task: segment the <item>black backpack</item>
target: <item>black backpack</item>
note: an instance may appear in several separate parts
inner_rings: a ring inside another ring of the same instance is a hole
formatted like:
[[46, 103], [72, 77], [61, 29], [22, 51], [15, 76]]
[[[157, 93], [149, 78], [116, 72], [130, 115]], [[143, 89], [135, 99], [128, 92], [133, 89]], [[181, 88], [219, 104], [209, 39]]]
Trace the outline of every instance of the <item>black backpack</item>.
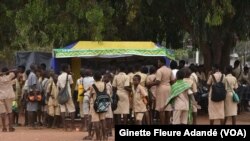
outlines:
[[111, 103], [110, 97], [107, 93], [106, 89], [106, 85], [105, 83], [104, 89], [101, 93], [97, 88], [95, 84], [92, 85], [96, 93], [96, 98], [94, 102], [94, 109], [96, 113], [102, 113], [107, 112]]
[[111, 105], [112, 111], [115, 111], [116, 110], [118, 106], [119, 96], [118, 97], [117, 93], [113, 93], [111, 99]]
[[226, 95], [226, 91], [224, 83], [222, 83], [223, 78], [223, 74], [220, 81], [218, 83], [216, 80], [213, 74], [212, 76], [214, 83], [212, 86], [211, 100], [215, 102], [219, 102], [225, 100]]

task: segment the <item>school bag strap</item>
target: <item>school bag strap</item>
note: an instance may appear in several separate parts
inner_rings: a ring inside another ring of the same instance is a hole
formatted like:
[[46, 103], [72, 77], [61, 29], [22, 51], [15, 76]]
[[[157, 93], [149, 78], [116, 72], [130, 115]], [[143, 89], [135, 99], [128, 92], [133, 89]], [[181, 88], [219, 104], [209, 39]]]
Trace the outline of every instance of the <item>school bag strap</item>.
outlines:
[[[216, 84], [217, 82], [214, 75], [212, 74], [212, 75], [213, 80]], [[221, 83], [223, 79], [223, 73], [220, 80]]]
[[96, 93], [99, 93], [99, 91], [95, 84], [92, 85]]
[[224, 81], [223, 80], [224, 75], [222, 74], [220, 82]]
[[214, 75], [212, 73], [212, 78], [215, 84], [217, 82]]
[[[100, 92], [94, 83], [93, 85], [92, 85], [94, 89], [97, 94], [100, 93]], [[106, 91], [106, 83], [104, 83], [104, 88], [103, 92]]]

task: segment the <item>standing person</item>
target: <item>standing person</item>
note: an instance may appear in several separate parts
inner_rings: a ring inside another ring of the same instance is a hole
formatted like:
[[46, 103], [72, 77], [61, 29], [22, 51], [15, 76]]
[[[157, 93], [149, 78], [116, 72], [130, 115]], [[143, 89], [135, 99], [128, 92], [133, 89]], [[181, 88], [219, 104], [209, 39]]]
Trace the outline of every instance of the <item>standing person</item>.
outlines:
[[191, 99], [192, 111], [192, 124], [195, 125], [197, 124], [197, 113], [198, 109], [197, 106], [197, 102], [194, 97], [195, 94], [197, 94], [197, 85], [196, 81], [192, 76], [191, 74], [193, 74], [189, 68], [184, 68], [185, 74], [185, 78], [183, 80], [189, 84], [191, 86], [190, 89], [189, 89], [192, 94], [189, 95], [190, 99]]
[[179, 70], [185, 67], [186, 63], [186, 61], [184, 60], [181, 60], [180, 59], [178, 68]]
[[171, 123], [175, 125], [178, 124], [188, 124], [192, 118], [192, 111], [191, 107], [190, 99], [189, 95], [193, 93], [191, 92], [190, 91], [190, 86], [187, 82], [183, 80], [185, 76], [185, 71], [182, 69], [177, 72], [176, 77], [177, 78], [176, 82], [172, 85], [171, 90], [171, 94], [169, 98], [167, 99], [166, 104], [163, 108], [162, 110], [163, 110], [170, 104], [174, 107], [173, 114], [173, 123]]
[[[29, 101], [28, 98], [29, 90], [28, 83], [28, 79], [26, 79], [24, 85], [22, 89], [22, 96], [21, 100], [22, 99], [21, 101], [23, 109], [22, 109], [24, 113], [24, 117], [25, 121], [24, 120], [24, 125], [27, 126], [29, 125], [28, 116], [27, 105]], [[26, 70], [25, 73], [26, 78], [28, 78], [29, 75], [31, 71], [30, 70]]]
[[199, 81], [199, 84], [203, 86], [204, 85], [206, 85], [206, 74], [204, 69], [204, 65], [200, 65], [199, 64], [198, 69], [196, 73], [197, 76]]
[[[215, 102], [211, 100], [212, 90], [212, 84], [213, 84], [220, 81], [222, 78], [222, 81], [225, 85], [225, 78], [224, 76], [220, 71], [219, 67], [216, 63], [213, 68], [213, 72], [212, 73], [209, 77], [207, 84], [210, 88], [208, 98], [208, 111], [210, 123], [210, 125], [212, 125], [214, 124], [214, 120], [220, 120], [220, 124], [223, 125], [224, 123], [225, 112], [224, 111], [224, 100], [223, 100], [219, 102]], [[213, 77], [213, 75], [216, 81], [217, 82], [214, 82]]]
[[136, 124], [139, 125], [143, 124], [142, 123], [142, 120], [144, 116], [144, 115], [147, 111], [147, 101], [146, 96], [147, 98], [147, 93], [144, 87], [143, 86], [142, 87], [140, 83], [141, 79], [141, 76], [139, 75], [134, 75], [133, 80], [132, 90], [133, 96], [133, 110], [135, 113]]
[[[35, 122], [36, 122], [38, 126], [42, 126], [43, 124], [42, 122], [44, 117], [43, 116], [43, 112], [44, 106], [43, 106], [41, 101], [37, 101], [38, 105], [38, 108], [36, 113], [35, 114]], [[36, 91], [42, 93], [43, 88], [41, 87], [43, 87], [42, 83], [43, 79], [43, 74], [44, 72], [41, 68], [41, 66], [37, 66], [35, 73], [38, 80], [38, 85], [40, 88], [40, 90], [38, 91]]]
[[246, 110], [247, 112], [248, 108], [248, 103], [250, 95], [249, 90], [250, 92], [250, 75], [248, 66], [244, 66], [242, 75], [241, 76], [238, 83], [239, 83], [240, 87], [237, 90], [240, 100], [240, 103], [238, 105], [239, 111]]
[[[130, 122], [130, 124], [134, 124], [134, 118], [133, 103], [133, 96], [131, 91], [129, 94], [129, 112], [128, 119]], [[134, 75], [135, 71], [135, 68], [131, 63], [128, 67], [128, 74], [127, 74], [129, 78], [130, 88], [132, 85], [133, 81], [133, 77], [135, 74]]]
[[30, 67], [30, 73], [27, 80], [28, 86], [28, 100], [29, 100], [27, 104], [28, 117], [29, 123], [29, 124], [33, 129], [36, 128], [35, 125], [36, 117], [36, 113], [38, 109], [38, 103], [35, 99], [36, 96], [39, 91], [41, 91], [41, 88], [36, 75], [37, 67], [35, 64], [31, 64]]
[[47, 89], [47, 93], [48, 105], [47, 103], [48, 107], [48, 114], [49, 120], [48, 127], [50, 127], [54, 128], [59, 127], [60, 112], [60, 108], [57, 100], [58, 94], [59, 93], [58, 90], [57, 85], [58, 75], [54, 74], [54, 72], [51, 72], [50, 74], [49, 83]]
[[[102, 113], [97, 113], [94, 109], [91, 113], [92, 119], [92, 121], [94, 125], [96, 135], [96, 139], [99, 140], [107, 140], [106, 125], [106, 112]], [[90, 88], [90, 97], [95, 101], [97, 96], [97, 90], [99, 91], [100, 92], [106, 91], [106, 85], [105, 83], [101, 81], [102, 76], [100, 72], [95, 72], [94, 74], [94, 78], [95, 82], [94, 83]], [[98, 89], [96, 90], [95, 87]], [[94, 105], [90, 106], [93, 107], [93, 106]], [[93, 102], [92, 104], [94, 104]]]
[[156, 79], [156, 67], [152, 66], [151, 66], [149, 70], [149, 74], [150, 73], [148, 77], [147, 76], [146, 85], [148, 89], [149, 106], [150, 108], [149, 107], [150, 112], [149, 110], [150, 113], [151, 123], [153, 123], [153, 121], [156, 117], [156, 113], [155, 109], [156, 103], [156, 86], [150, 86], [150, 83], [154, 82]]
[[[107, 132], [108, 136], [112, 136], [113, 119], [113, 112], [110, 104], [109, 109], [106, 114], [106, 122], [108, 133]], [[106, 85], [107, 92], [110, 96], [111, 98], [113, 93], [112, 91], [113, 89], [112, 90], [112, 85], [111, 81], [112, 77], [110, 73], [105, 73], [107, 74], [104, 74], [103, 78], [103, 82], [107, 84]]]
[[16, 125], [19, 125], [19, 113], [20, 115], [24, 115], [23, 112], [24, 111], [23, 108], [24, 108], [21, 103], [22, 91], [23, 87], [25, 83], [26, 78], [25, 73], [25, 66], [21, 65], [19, 66], [18, 67], [17, 79], [16, 77], [15, 81], [16, 79], [15, 84], [15, 86], [14, 87], [16, 96], [15, 100], [17, 104], [17, 106], [16, 113], [17, 111], [15, 118], [14, 116], [14, 121], [16, 121]]
[[81, 119], [80, 130], [80, 131], [84, 131], [83, 130], [85, 127], [86, 126], [84, 120], [83, 108], [83, 104], [84, 88], [84, 80], [83, 82], [84, 74], [85, 73], [84, 70], [81, 70], [80, 72], [80, 76], [81, 76], [78, 80], [77, 78], [75, 90], [78, 92], [77, 100], [79, 107], [79, 111]]
[[2, 124], [3, 128], [2, 127], [2, 132], [7, 132], [6, 123], [6, 114], [7, 114], [9, 122], [9, 132], [11, 132], [15, 131], [15, 128], [13, 128], [13, 120], [12, 107], [12, 103], [15, 97], [15, 94], [13, 88], [13, 81], [16, 76], [15, 77], [15, 73], [11, 72], [9, 72], [8, 68], [3, 68], [2, 71], [2, 73], [0, 77], [0, 111], [0, 115], [2, 120]]
[[[144, 66], [139, 65], [141, 64], [136, 64], [135, 69], [135, 75], [140, 75], [141, 79], [140, 80], [140, 85], [144, 88], [146, 92], [148, 92], [146, 86], [146, 82], [148, 74], [148, 68]], [[150, 120], [150, 114], [148, 110], [145, 112], [145, 114], [143, 122], [144, 120], [146, 124], [149, 125], [151, 123]], [[148, 93], [147, 95], [147, 100], [148, 98]], [[133, 87], [133, 82], [132, 85]], [[147, 106], [148, 108], [148, 105]]]
[[47, 92], [48, 86], [50, 79], [49, 81], [50, 75], [49, 77], [49, 72], [45, 71], [43, 73], [42, 71], [42, 76], [41, 89], [42, 89], [41, 93], [43, 97], [42, 101], [39, 102], [41, 106], [42, 116], [42, 125], [49, 127], [50, 127], [48, 123], [50, 122], [49, 120], [50, 118], [48, 116], [48, 100], [47, 96], [48, 98]]
[[176, 74], [178, 70], [178, 66], [176, 61], [172, 60], [170, 64], [170, 67], [172, 71], [173, 75], [173, 79], [176, 80]]
[[[68, 126], [66, 120], [66, 113], [68, 113], [70, 114], [71, 122], [71, 127], [70, 131], [73, 131], [75, 128], [74, 124], [75, 112], [75, 106], [73, 102], [71, 91], [73, 83], [73, 80], [71, 74], [69, 74], [70, 72], [70, 68], [68, 64], [62, 64], [61, 69], [62, 73], [58, 76], [57, 86], [59, 90], [59, 91], [65, 87], [67, 87], [68, 92], [70, 96], [68, 97], [70, 97], [66, 104], [62, 105], [60, 105], [61, 115], [64, 128], [65, 131], [67, 131]], [[66, 80], [68, 80], [68, 86], [66, 86]]]
[[123, 124], [127, 125], [127, 122], [129, 111], [129, 91], [131, 91], [129, 83], [129, 77], [126, 75], [125, 70], [126, 68], [124, 64], [121, 64], [118, 70], [119, 73], [118, 74], [114, 76], [113, 85], [112, 83], [113, 89], [113, 93], [117, 93], [117, 94], [119, 98], [118, 105], [117, 103], [117, 108], [114, 112], [115, 118], [117, 122], [115, 123], [120, 124], [121, 124], [122, 114], [123, 116]]
[[193, 116], [193, 124], [196, 124], [197, 122], [197, 116], [198, 108], [200, 108], [200, 106], [199, 106], [197, 101], [196, 101], [194, 96], [197, 94], [198, 90], [199, 83], [200, 84], [201, 84], [199, 80], [199, 77], [197, 75], [198, 70], [197, 66], [196, 66], [193, 64], [191, 64], [189, 68], [190, 71], [191, 69], [190, 79], [196, 84], [192, 84], [192, 92], [193, 90], [192, 100], [193, 110], [192, 108], [193, 112], [192, 110]]
[[234, 63], [234, 66], [232, 72], [233, 76], [235, 76], [237, 80], [238, 82], [241, 77], [242, 73], [242, 69], [241, 62], [238, 60], [237, 59]]
[[232, 94], [233, 96], [233, 90], [237, 89], [238, 88], [238, 84], [237, 80], [232, 74], [232, 68], [231, 66], [227, 66], [226, 69], [226, 75], [225, 79], [226, 83], [226, 90], [227, 92], [225, 102], [225, 119], [224, 124], [226, 124], [228, 118], [231, 117], [232, 117], [232, 125], [236, 125], [237, 108], [237, 103], [233, 102], [232, 97], [233, 99]]
[[85, 126], [83, 130], [85, 131], [89, 131], [89, 135], [91, 135], [92, 127], [91, 117], [90, 110], [90, 87], [94, 82], [93, 73], [92, 75], [92, 70], [90, 69], [86, 69], [85, 72], [83, 80], [84, 89], [83, 104], [82, 106], [84, 118], [84, 124]]
[[173, 75], [171, 69], [166, 66], [166, 62], [165, 58], [159, 58], [158, 61], [158, 66], [159, 68], [156, 73], [156, 81], [155, 81], [149, 85], [153, 86], [155, 85], [157, 86], [156, 93], [156, 110], [159, 111], [160, 120], [160, 124], [162, 125], [169, 124], [170, 122], [171, 111], [172, 111], [171, 105], [167, 105], [169, 106], [163, 110], [165, 111], [161, 111], [166, 102], [166, 100], [170, 95], [171, 88], [171, 84], [174, 80]]

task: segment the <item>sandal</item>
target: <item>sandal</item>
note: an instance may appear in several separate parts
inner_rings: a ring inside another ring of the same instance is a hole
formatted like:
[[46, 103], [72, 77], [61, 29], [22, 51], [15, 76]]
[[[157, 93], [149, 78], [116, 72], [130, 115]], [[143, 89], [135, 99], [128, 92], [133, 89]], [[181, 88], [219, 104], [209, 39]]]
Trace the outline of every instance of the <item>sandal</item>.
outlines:
[[92, 140], [92, 137], [90, 136], [86, 136], [82, 139], [85, 140]]
[[9, 132], [14, 132], [15, 130], [15, 128], [11, 127], [13, 128], [9, 128]]
[[2, 131], [3, 132], [7, 132], [7, 128], [3, 128]]

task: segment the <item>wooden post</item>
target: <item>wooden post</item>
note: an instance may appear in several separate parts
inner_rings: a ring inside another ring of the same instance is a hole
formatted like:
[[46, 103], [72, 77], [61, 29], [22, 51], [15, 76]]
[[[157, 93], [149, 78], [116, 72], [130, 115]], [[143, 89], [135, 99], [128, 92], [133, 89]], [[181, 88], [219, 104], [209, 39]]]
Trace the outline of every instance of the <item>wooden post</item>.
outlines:
[[73, 88], [75, 88], [76, 82], [76, 81], [80, 76], [81, 62], [81, 58], [71, 58], [71, 68], [72, 76], [74, 83]]

